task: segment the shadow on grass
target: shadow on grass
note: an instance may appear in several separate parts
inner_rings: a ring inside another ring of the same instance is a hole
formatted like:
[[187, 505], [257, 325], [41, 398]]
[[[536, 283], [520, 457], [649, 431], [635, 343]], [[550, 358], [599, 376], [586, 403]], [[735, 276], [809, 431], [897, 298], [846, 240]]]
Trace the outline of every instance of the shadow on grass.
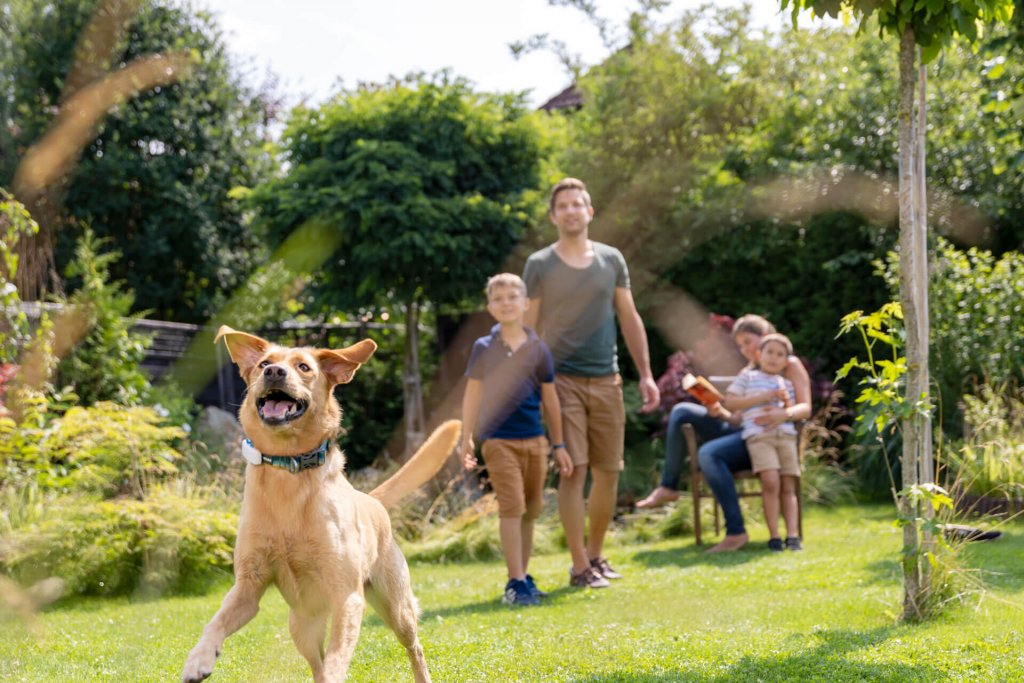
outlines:
[[813, 647], [790, 655], [744, 656], [714, 672], [682, 669], [667, 673], [647, 674], [636, 672], [621, 672], [571, 679], [575, 683], [677, 683], [685, 681], [699, 681], [703, 683], [725, 683], [753, 681], [805, 681], [854, 680], [890, 683], [904, 683], [908, 681], [928, 682], [948, 679], [948, 673], [926, 664], [887, 661], [878, 663], [860, 661], [848, 655], [880, 645], [890, 637], [895, 628], [890, 626], [867, 631], [819, 631], [808, 637], [821, 641]]
[[484, 601], [434, 609], [424, 609], [421, 615], [421, 621], [425, 622], [430, 619], [438, 617], [447, 618], [459, 616], [498, 612], [506, 613], [518, 610], [543, 610], [546, 606], [560, 603], [562, 598], [575, 594], [584, 593], [584, 589], [567, 586], [562, 586], [546, 591], [547, 597], [542, 599], [542, 605], [538, 607], [527, 607], [508, 605], [501, 602], [500, 596]]
[[746, 546], [735, 552], [721, 553], [710, 553], [706, 552], [710, 546], [697, 546], [692, 543], [679, 548], [672, 548], [637, 552], [632, 556], [633, 560], [650, 568], [670, 566], [679, 567], [686, 567], [704, 564], [721, 567], [734, 567], [758, 559], [766, 555], [769, 551], [761, 544], [754, 543]]

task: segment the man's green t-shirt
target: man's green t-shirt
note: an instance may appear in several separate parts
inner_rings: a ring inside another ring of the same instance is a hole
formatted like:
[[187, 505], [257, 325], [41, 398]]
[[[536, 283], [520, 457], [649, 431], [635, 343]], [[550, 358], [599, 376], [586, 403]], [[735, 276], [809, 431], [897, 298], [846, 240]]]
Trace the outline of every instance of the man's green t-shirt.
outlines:
[[564, 262], [551, 245], [532, 254], [526, 262], [523, 276], [530, 299], [541, 299], [538, 322], [539, 332], [554, 356], [556, 373], [587, 377], [607, 376], [618, 372], [614, 302], [615, 288], [630, 288], [628, 272], [624, 257], [617, 248], [591, 241], [595, 258], [590, 266], [582, 269], [570, 267]]

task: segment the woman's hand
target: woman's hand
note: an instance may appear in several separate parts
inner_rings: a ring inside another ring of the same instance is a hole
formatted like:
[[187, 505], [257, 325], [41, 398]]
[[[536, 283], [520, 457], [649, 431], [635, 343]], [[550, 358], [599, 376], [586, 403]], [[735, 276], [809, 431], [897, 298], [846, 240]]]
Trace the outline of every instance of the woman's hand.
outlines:
[[739, 426], [742, 422], [742, 412], [738, 411], [732, 412], [725, 408], [719, 401], [707, 407], [707, 414], [711, 417], [721, 420], [735, 426]]
[[729, 416], [731, 415], [729, 411], [725, 409], [720, 402], [716, 402], [706, 408], [708, 416], [724, 420], [728, 420]]
[[777, 427], [791, 419], [788, 409], [777, 406], [769, 406], [760, 410], [754, 421], [758, 425], [770, 429]]

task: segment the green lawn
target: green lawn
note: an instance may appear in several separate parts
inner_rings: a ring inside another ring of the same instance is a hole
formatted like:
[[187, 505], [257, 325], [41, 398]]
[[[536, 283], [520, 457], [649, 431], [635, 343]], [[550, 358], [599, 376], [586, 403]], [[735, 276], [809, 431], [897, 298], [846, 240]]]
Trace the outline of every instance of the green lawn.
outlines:
[[[498, 602], [505, 575], [499, 563], [444, 565], [414, 564], [413, 581], [423, 609], [421, 636], [435, 681], [573, 681], [578, 682], [767, 681], [1024, 681], [1024, 523], [1006, 525], [1002, 539], [967, 547], [969, 565], [983, 569], [988, 592], [924, 625], [900, 625], [895, 621], [901, 594], [896, 567], [899, 541], [890, 506], [815, 507], [808, 511], [806, 551], [771, 555], [763, 547], [766, 533], [752, 524], [755, 541], [749, 549], [727, 556], [707, 556], [686, 537], [633, 546], [612, 542], [607, 553], [626, 578], [603, 591], [581, 591], [566, 587], [567, 554], [559, 553], [537, 557], [531, 571], [552, 596], [541, 608], [511, 609]], [[78, 600], [56, 606], [42, 615], [34, 636], [12, 621], [0, 624], [0, 681], [176, 681], [186, 655], [219, 603], [227, 586], [206, 596], [143, 602], [127, 600]], [[308, 668], [289, 641], [286, 607], [277, 592], [269, 592], [256, 619], [227, 642], [211, 681], [307, 681]], [[365, 620], [349, 681], [376, 682], [412, 680], [405, 654], [372, 612]]]

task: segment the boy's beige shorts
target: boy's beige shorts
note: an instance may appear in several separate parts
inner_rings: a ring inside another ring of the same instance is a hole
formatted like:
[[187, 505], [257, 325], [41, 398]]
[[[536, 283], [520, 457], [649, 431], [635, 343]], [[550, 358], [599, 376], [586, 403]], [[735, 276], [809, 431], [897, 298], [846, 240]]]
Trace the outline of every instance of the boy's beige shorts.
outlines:
[[538, 517], [543, 506], [543, 488], [547, 472], [548, 455], [551, 448], [546, 437], [540, 436], [524, 439], [488, 439], [483, 442], [482, 453], [489, 477], [499, 505], [499, 517], [525, 517], [532, 520]]

